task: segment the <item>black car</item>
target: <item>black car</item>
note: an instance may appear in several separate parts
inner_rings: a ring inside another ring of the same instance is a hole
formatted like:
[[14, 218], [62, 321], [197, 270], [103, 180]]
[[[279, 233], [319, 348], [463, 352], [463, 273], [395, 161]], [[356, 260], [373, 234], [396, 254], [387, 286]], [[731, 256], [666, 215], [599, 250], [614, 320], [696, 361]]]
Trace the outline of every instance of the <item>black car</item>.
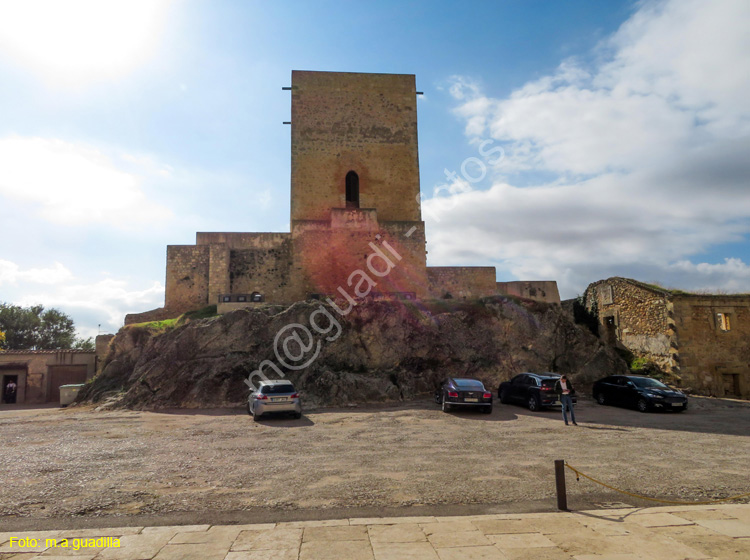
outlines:
[[[510, 381], [502, 382], [498, 389], [498, 398], [502, 404], [515, 403], [527, 406], [529, 410], [536, 411], [546, 407], [559, 405], [559, 398], [555, 391], [555, 384], [560, 378], [560, 374], [550, 373], [522, 373], [513, 377]], [[574, 390], [571, 397], [574, 404], [578, 401]]]
[[435, 402], [442, 406], [442, 411], [447, 412], [454, 407], [477, 407], [483, 412], [489, 414], [492, 412], [493, 404], [493, 396], [491, 392], [486, 390], [482, 382], [478, 380], [469, 378], [447, 378], [441, 384], [435, 392]]
[[595, 382], [593, 386], [593, 397], [601, 405], [610, 404], [637, 408], [640, 412], [646, 412], [652, 409], [682, 411], [688, 408], [688, 400], [686, 395], [680, 391], [669, 387], [663, 383], [653, 378], [632, 375], [628, 376], [620, 375], [606, 377]]

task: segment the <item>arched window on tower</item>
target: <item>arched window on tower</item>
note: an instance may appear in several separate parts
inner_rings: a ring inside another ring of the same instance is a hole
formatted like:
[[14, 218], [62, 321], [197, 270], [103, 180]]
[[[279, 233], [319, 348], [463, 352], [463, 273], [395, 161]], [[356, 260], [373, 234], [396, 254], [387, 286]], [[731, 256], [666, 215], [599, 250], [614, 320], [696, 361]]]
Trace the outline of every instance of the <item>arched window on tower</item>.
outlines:
[[345, 181], [346, 185], [346, 208], [359, 208], [359, 178], [356, 172], [352, 171], [348, 171]]

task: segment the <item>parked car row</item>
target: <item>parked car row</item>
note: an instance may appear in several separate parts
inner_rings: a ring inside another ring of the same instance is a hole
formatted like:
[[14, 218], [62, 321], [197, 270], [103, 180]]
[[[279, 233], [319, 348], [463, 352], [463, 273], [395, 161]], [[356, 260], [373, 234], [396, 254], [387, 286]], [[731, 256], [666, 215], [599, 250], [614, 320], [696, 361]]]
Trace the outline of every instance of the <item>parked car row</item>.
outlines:
[[[593, 397], [601, 405], [616, 405], [636, 408], [643, 413], [652, 410], [671, 410], [680, 412], [688, 409], [688, 400], [685, 394], [653, 378], [633, 375], [613, 375], [600, 379], [593, 384]], [[510, 380], [501, 383], [498, 388], [498, 398], [502, 404], [519, 404], [534, 412], [552, 406], [559, 406], [559, 399], [555, 387], [561, 375], [553, 373], [520, 373]], [[457, 408], [473, 408], [489, 415], [493, 409], [493, 394], [478, 379], [450, 377], [443, 380], [435, 392], [434, 399], [444, 412]], [[296, 419], [302, 416], [301, 398], [292, 383], [286, 380], [271, 381], [261, 381], [258, 388], [249, 395], [247, 407], [255, 422], [268, 413], [284, 412], [292, 414]], [[574, 390], [571, 396], [574, 404], [578, 401]]]
[[[636, 408], [643, 413], [653, 410], [671, 410], [679, 412], [686, 410], [688, 406], [687, 396], [679, 390], [670, 387], [655, 379], [643, 376], [631, 375], [617, 375], [603, 378], [594, 383], [592, 393], [595, 400], [601, 405], [616, 405]], [[561, 375], [553, 373], [541, 373], [520, 373], [508, 381], [501, 383], [498, 388], [498, 398], [502, 404], [516, 404], [527, 407], [531, 412], [554, 406], [561, 406], [555, 387]], [[448, 378], [443, 381], [435, 393], [435, 402], [442, 406], [443, 411], [448, 411], [454, 407], [471, 407], [480, 406], [483, 412], [492, 412], [492, 395], [479, 380], [467, 378]], [[574, 390], [571, 396], [573, 403], [577, 403], [577, 396]]]

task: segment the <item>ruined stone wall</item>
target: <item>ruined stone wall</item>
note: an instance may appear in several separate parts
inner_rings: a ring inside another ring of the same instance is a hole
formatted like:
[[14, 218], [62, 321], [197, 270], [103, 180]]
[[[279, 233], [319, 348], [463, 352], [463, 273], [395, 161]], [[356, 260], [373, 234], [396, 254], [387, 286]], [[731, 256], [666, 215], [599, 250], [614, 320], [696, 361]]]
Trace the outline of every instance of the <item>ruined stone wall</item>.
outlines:
[[497, 294], [496, 279], [496, 271], [494, 267], [427, 267], [427, 273], [430, 297], [438, 299], [450, 298], [461, 299], [474, 299]]
[[210, 246], [195, 246], [173, 245], [167, 247], [167, 260], [165, 309], [179, 313], [203, 307], [208, 304], [210, 257]]
[[345, 177], [350, 170], [359, 175], [359, 207], [377, 209], [381, 221], [420, 221], [416, 94], [415, 77], [411, 75], [368, 74], [293, 71], [292, 76], [291, 163], [291, 220], [329, 220], [330, 208], [346, 208]]
[[590, 310], [595, 300], [600, 322], [600, 335], [611, 344], [619, 343], [639, 357], [653, 361], [666, 371], [671, 371], [675, 365], [671, 345], [674, 334], [671, 306], [668, 292], [649, 288], [640, 283], [621, 278], [611, 278], [590, 285], [586, 292], [587, 306]]
[[561, 303], [558, 289], [556, 281], [513, 281], [509, 282], [496, 282], [497, 292], [500, 294], [510, 295], [547, 303]]
[[[703, 394], [718, 396], [737, 396], [750, 399], [750, 296], [722, 296], [674, 295], [673, 299], [679, 350], [679, 362], [683, 385]], [[717, 313], [723, 313], [729, 316], [729, 331], [722, 330]]]

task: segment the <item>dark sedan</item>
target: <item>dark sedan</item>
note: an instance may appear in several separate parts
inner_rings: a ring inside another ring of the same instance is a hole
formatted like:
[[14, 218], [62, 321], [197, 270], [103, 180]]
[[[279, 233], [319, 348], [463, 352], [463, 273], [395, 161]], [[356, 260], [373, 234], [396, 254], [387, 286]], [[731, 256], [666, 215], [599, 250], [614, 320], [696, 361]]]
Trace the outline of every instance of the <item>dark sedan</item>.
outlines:
[[[546, 407], [559, 405], [559, 398], [555, 391], [555, 385], [559, 378], [560, 374], [550, 373], [537, 374], [533, 373], [522, 373], [513, 377], [510, 381], [502, 382], [498, 389], [498, 398], [502, 404], [513, 403], [524, 405], [531, 411], [536, 411]], [[571, 397], [574, 404], [578, 401], [574, 391]]]
[[469, 407], [474, 408], [478, 407], [482, 412], [489, 414], [492, 412], [493, 402], [493, 397], [491, 392], [486, 390], [482, 382], [478, 380], [469, 378], [446, 378], [435, 392], [435, 402], [442, 406], [442, 411], [447, 412], [456, 407]]
[[601, 405], [609, 404], [636, 408], [643, 413], [652, 410], [672, 410], [680, 412], [686, 410], [688, 406], [688, 397], [680, 391], [669, 387], [656, 379], [642, 376], [630, 376], [616, 375], [606, 377], [595, 382], [593, 386], [593, 397]]

